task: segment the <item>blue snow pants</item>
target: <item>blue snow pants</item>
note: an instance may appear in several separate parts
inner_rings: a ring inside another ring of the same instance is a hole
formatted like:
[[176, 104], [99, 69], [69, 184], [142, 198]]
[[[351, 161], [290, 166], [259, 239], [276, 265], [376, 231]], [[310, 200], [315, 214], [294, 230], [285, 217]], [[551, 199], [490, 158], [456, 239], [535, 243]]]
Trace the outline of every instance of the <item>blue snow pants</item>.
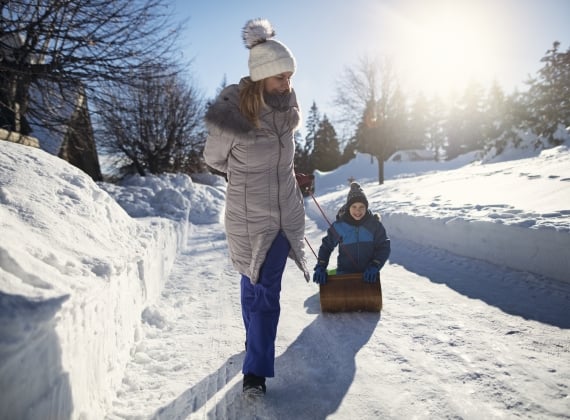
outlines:
[[274, 377], [275, 344], [277, 329], [280, 313], [280, 301], [281, 281], [290, 248], [290, 244], [281, 230], [274, 240], [261, 267], [258, 282], [252, 286], [249, 276], [241, 275], [241, 300], [242, 314], [246, 332], [246, 352], [242, 370], [243, 374], [253, 374], [257, 376], [268, 377]]

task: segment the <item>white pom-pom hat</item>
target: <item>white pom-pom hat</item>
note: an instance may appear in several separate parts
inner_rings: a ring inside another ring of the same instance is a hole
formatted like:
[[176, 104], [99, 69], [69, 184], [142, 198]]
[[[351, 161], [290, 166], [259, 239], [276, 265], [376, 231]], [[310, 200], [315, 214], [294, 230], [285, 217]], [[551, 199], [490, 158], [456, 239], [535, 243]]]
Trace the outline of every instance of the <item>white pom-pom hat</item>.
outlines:
[[245, 45], [250, 51], [248, 65], [250, 73], [250, 77], [252, 81], [257, 81], [286, 72], [290, 72], [294, 73], [296, 69], [296, 61], [291, 51], [282, 43], [274, 39], [275, 33], [271, 23], [265, 19], [258, 18], [250, 20], [247, 22], [242, 31], [242, 35]]

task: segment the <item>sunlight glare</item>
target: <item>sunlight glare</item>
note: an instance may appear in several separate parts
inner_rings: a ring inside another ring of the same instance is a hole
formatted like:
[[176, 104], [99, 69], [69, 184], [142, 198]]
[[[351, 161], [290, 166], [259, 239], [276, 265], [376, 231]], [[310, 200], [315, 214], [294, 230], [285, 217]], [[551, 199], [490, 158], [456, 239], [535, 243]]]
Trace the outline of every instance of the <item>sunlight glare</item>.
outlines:
[[493, 78], [493, 34], [485, 24], [483, 16], [474, 9], [467, 9], [463, 1], [460, 6], [453, 7], [449, 3], [445, 8], [436, 9], [432, 8], [423, 10], [413, 19], [409, 19], [404, 31], [398, 35], [395, 63], [403, 87], [416, 91], [422, 91], [429, 95], [436, 94], [443, 98], [449, 97], [452, 93], [462, 91], [472, 79], [483, 84], [489, 83]]

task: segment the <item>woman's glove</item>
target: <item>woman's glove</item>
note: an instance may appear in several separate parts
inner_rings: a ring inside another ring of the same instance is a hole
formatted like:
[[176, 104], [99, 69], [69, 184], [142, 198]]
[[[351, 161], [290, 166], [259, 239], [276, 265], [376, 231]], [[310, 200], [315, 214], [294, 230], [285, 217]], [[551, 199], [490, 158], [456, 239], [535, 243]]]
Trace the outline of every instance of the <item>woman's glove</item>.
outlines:
[[313, 282], [322, 285], [326, 284], [327, 278], [327, 273], [326, 266], [319, 264], [318, 263], [315, 267], [313, 277]]
[[368, 266], [364, 272], [363, 276], [363, 280], [368, 283], [372, 283], [376, 282], [378, 278], [378, 274], [380, 270], [379, 266], [372, 264]]
[[303, 193], [310, 192], [313, 186], [314, 176], [315, 175], [310, 174], [296, 173], [295, 176], [298, 184], [300, 188]]

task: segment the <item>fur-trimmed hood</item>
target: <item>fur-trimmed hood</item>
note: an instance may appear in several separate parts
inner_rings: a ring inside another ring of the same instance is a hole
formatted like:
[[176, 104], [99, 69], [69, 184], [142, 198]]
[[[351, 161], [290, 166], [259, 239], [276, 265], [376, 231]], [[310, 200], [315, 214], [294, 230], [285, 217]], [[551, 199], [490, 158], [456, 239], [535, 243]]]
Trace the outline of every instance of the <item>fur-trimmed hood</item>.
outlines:
[[[224, 88], [215, 101], [211, 104], [206, 113], [205, 118], [206, 123], [228, 131], [235, 135], [246, 135], [256, 128], [256, 127], [239, 112], [239, 93], [245, 82], [243, 78], [239, 84], [230, 85]], [[289, 121], [290, 129], [294, 130], [298, 128], [301, 119], [297, 104], [295, 92], [292, 90], [289, 94], [283, 95], [279, 98], [273, 98], [270, 96], [265, 98], [267, 109], [276, 112], [286, 112], [290, 114]], [[287, 102], [284, 107], [283, 101]]]
[[207, 124], [212, 124], [230, 132], [235, 135], [242, 135], [246, 134], [255, 128], [253, 124], [245, 118], [239, 110], [239, 89], [238, 85], [230, 85], [224, 88], [216, 99], [214, 103], [211, 104], [206, 113], [205, 120]]

